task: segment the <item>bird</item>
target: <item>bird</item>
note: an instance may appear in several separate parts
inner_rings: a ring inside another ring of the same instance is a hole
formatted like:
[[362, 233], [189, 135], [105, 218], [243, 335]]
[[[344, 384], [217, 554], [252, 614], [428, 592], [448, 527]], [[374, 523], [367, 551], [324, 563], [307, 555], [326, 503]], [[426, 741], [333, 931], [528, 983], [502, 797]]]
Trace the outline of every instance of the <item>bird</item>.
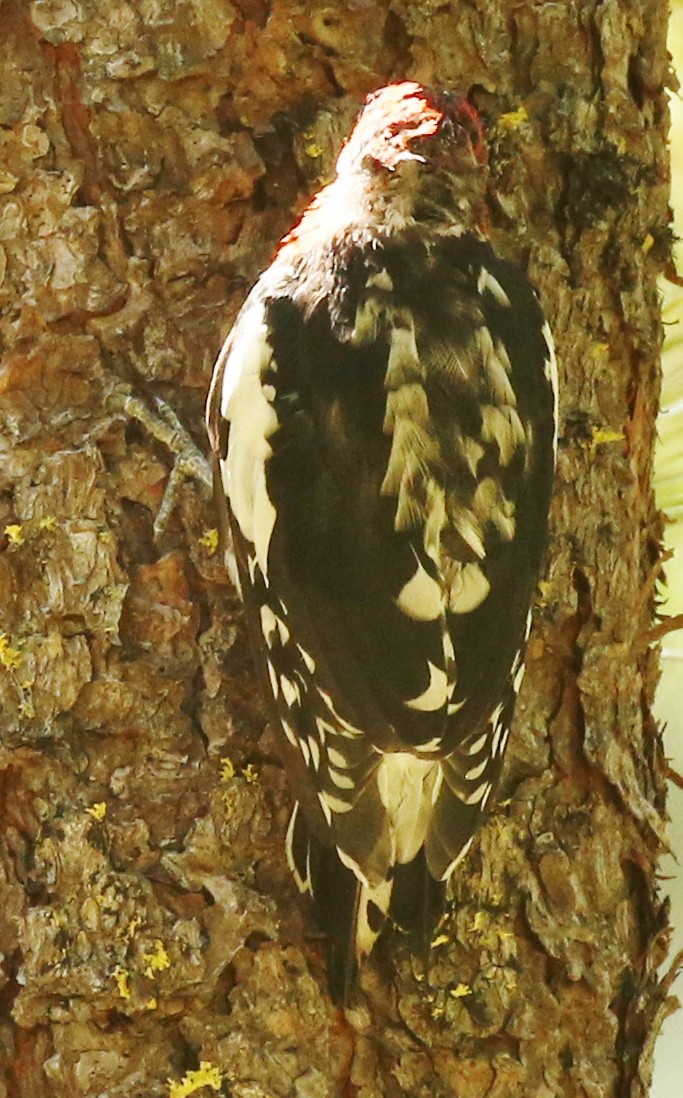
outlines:
[[467, 97], [405, 80], [370, 94], [337, 158], [335, 176], [311, 201], [249, 293], [216, 361], [206, 409], [226, 561], [241, 592], [252, 646], [277, 727], [294, 804], [286, 836], [287, 859], [300, 892], [310, 895], [316, 924], [330, 937], [329, 982], [334, 1001], [348, 1003], [362, 963], [387, 922], [407, 931], [426, 950], [443, 910], [448, 882], [493, 804], [522, 676], [534, 594], [545, 556], [557, 441], [557, 367], [550, 328], [524, 268], [498, 255], [491, 244], [486, 133], [480, 113]]

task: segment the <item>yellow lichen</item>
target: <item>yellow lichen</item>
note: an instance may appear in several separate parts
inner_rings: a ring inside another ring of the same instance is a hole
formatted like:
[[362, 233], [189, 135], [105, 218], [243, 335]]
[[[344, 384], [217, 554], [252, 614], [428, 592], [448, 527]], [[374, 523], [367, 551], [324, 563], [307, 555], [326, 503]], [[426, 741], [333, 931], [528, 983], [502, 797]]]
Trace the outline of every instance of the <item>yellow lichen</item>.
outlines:
[[101, 821], [105, 818], [107, 811], [107, 804], [104, 802], [97, 802], [86, 809], [86, 813], [96, 820]]
[[122, 966], [118, 965], [112, 972], [112, 977], [116, 983], [119, 994], [122, 998], [127, 1000], [131, 998], [131, 994], [129, 984], [129, 974]]
[[608, 427], [593, 427], [591, 433], [591, 438], [589, 446], [592, 453], [599, 447], [614, 442], [624, 441], [625, 437], [623, 431], [616, 431]]
[[135, 915], [130, 921], [125, 931], [125, 935], [129, 941], [133, 939], [137, 931], [143, 923], [143, 918], [139, 915]]
[[471, 931], [474, 933], [480, 933], [487, 927], [489, 920], [487, 914], [482, 911], [478, 911], [475, 916], [471, 926]]
[[304, 147], [305, 154], [312, 159], [319, 158], [322, 154], [323, 150], [314, 139], [308, 139]]
[[472, 994], [472, 989], [470, 985], [465, 983], [460, 983], [454, 988], [450, 989], [450, 995], [454, 998], [459, 998], [468, 996]]
[[202, 546], [206, 548], [208, 554], [211, 555], [215, 554], [219, 543], [219, 536], [217, 528], [206, 529], [197, 542]]
[[225, 756], [220, 759], [221, 765], [221, 780], [225, 782], [229, 781], [235, 776], [235, 770], [233, 762], [229, 757]]
[[527, 122], [529, 117], [525, 107], [522, 105], [515, 110], [500, 115], [497, 121], [498, 127], [502, 129], [516, 129], [525, 122]]
[[599, 359], [608, 357], [610, 353], [610, 344], [607, 342], [601, 341], [593, 344], [592, 351], [593, 356]]
[[241, 774], [248, 783], [251, 784], [258, 782], [258, 771], [254, 765], [250, 763], [246, 767], [241, 770]]
[[203, 1087], [211, 1087], [215, 1092], [220, 1089], [223, 1079], [221, 1072], [208, 1061], [201, 1061], [199, 1069], [187, 1071], [180, 1083], [168, 1079], [169, 1093], [169, 1098], [187, 1098]]
[[170, 966], [171, 961], [160, 938], [153, 941], [154, 952], [143, 954], [143, 960], [145, 963], [144, 974], [149, 978], [153, 978], [156, 973], [166, 969]]
[[21, 661], [21, 653], [11, 645], [9, 640], [6, 634], [0, 632], [0, 664], [9, 670], [15, 670], [19, 665]]
[[17, 546], [24, 544], [25, 540], [22, 524], [15, 523], [5, 525], [4, 532], [8, 539], [9, 544]]

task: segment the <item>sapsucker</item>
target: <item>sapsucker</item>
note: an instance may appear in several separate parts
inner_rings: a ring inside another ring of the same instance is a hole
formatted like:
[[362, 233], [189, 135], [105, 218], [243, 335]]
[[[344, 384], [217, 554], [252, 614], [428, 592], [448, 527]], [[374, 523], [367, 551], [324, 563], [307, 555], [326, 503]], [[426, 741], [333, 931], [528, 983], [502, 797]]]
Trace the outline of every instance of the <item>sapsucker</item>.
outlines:
[[299, 889], [311, 895], [317, 920], [332, 939], [331, 979], [335, 996], [344, 1000], [360, 959], [369, 952], [387, 918], [429, 940], [449, 876], [465, 854], [495, 791], [522, 674], [531, 603], [545, 549], [556, 440], [556, 371], [551, 338], [537, 298], [522, 268], [496, 256], [487, 237], [487, 156], [480, 114], [467, 100], [404, 82], [371, 94], [337, 160], [336, 176], [312, 201], [248, 296], [216, 363], [207, 417], [223, 508], [255, 652], [273, 700], [295, 802], [286, 840], [289, 862]]

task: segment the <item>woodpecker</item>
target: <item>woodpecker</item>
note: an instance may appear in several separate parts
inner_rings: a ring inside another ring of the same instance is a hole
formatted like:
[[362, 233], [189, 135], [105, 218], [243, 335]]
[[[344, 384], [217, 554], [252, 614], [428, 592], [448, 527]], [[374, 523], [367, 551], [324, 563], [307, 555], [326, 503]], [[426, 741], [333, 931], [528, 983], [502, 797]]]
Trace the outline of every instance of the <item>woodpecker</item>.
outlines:
[[310, 894], [317, 923], [331, 938], [330, 980], [335, 1000], [345, 1002], [361, 962], [388, 920], [428, 943], [444, 902], [445, 886], [492, 803], [522, 676], [533, 594], [545, 553], [556, 444], [557, 374], [552, 339], [536, 294], [521, 267], [498, 257], [487, 238], [487, 151], [481, 116], [466, 99], [403, 81], [371, 94], [337, 160], [335, 178], [316, 195], [246, 299], [215, 366], [206, 416], [217, 476], [217, 494], [256, 657], [272, 702], [295, 803], [286, 838], [288, 862], [300, 891]]

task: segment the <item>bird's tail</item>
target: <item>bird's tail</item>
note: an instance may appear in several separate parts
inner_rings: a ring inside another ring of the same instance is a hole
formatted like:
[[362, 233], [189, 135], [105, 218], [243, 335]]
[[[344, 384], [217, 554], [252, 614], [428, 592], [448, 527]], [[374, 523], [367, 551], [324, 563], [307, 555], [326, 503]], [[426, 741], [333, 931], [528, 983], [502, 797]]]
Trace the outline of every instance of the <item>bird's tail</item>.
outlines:
[[311, 895], [316, 923], [330, 938], [328, 974], [331, 998], [340, 1006], [348, 1004], [356, 981], [360, 960], [369, 954], [388, 919], [410, 935], [416, 951], [426, 959], [436, 924], [443, 910], [446, 882], [435, 880], [429, 872], [423, 847], [409, 864], [391, 866], [387, 878], [371, 886], [342, 861], [337, 847], [323, 843], [308, 827], [297, 803], [293, 811], [287, 837], [288, 860], [298, 887]]

